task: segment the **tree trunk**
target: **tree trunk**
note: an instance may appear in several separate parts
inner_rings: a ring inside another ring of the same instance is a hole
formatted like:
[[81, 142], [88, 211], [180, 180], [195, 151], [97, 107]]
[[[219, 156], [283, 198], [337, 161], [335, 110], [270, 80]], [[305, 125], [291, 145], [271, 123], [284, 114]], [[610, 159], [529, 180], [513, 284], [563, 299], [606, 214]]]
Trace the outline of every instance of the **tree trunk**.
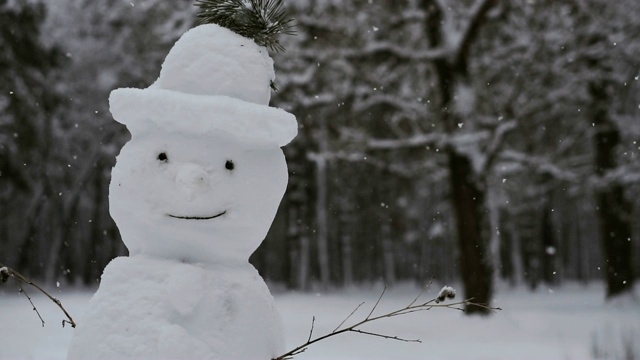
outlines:
[[612, 297], [632, 290], [634, 279], [632, 270], [631, 253], [631, 225], [627, 215], [630, 211], [630, 203], [625, 199], [622, 187], [618, 184], [607, 189], [599, 191], [598, 196], [598, 205], [599, 209], [601, 241], [603, 240], [607, 286], [607, 297]]
[[557, 283], [559, 276], [557, 276], [558, 271], [557, 252], [558, 245], [554, 231], [553, 222], [551, 216], [551, 210], [548, 205], [543, 208], [541, 230], [542, 242], [542, 249], [540, 249], [542, 262], [541, 267], [541, 271], [544, 282], [548, 284], [553, 285]]
[[309, 201], [306, 189], [306, 180], [305, 175], [308, 171], [303, 152], [294, 146], [288, 148], [289, 168], [289, 185], [286, 197], [287, 203], [287, 244], [289, 251], [288, 257], [289, 261], [289, 274], [284, 275], [288, 278], [288, 287], [306, 290], [309, 288], [310, 268], [310, 239], [302, 224], [308, 224], [308, 205]]
[[396, 280], [395, 264], [392, 228], [391, 223], [391, 219], [384, 219], [381, 225], [381, 243], [383, 267], [383, 273], [384, 281], [386, 285], [390, 286], [394, 284]]
[[[451, 144], [446, 150], [448, 161], [450, 190], [455, 214], [461, 270], [465, 298], [473, 297], [474, 301], [489, 305], [492, 292], [493, 277], [489, 251], [490, 240], [486, 198], [487, 190], [486, 184], [474, 170], [470, 157], [457, 151]], [[457, 86], [468, 82], [469, 73], [468, 64], [469, 48], [474, 41], [488, 12], [498, 1], [488, 0], [483, 3], [469, 21], [469, 31], [465, 33], [453, 57], [439, 58], [432, 61], [437, 79], [436, 91], [439, 98], [440, 119], [447, 133], [451, 135], [460, 129], [457, 124], [462, 122], [459, 116], [454, 113], [454, 96]], [[426, 14], [425, 29], [430, 46], [434, 48], [447, 46], [445, 30], [447, 21], [440, 3], [434, 0], [422, 0], [421, 5]], [[476, 313], [489, 314], [489, 309], [471, 306], [466, 309], [468, 314]]]
[[542, 238], [539, 214], [540, 214], [538, 200], [530, 195], [526, 195], [521, 201], [522, 208], [517, 216], [516, 221], [517, 227], [521, 241], [521, 257], [523, 265], [523, 270], [524, 280], [531, 290], [535, 290], [541, 281], [542, 248], [541, 241]]
[[344, 287], [350, 287], [354, 284], [353, 261], [353, 241], [352, 237], [353, 231], [352, 231], [355, 218], [352, 204], [347, 203], [351, 200], [346, 200], [342, 206], [339, 223], [340, 233], [339, 235], [340, 239], [342, 266], [342, 279]]
[[[489, 254], [489, 238], [487, 220], [487, 209], [485, 201], [486, 192], [483, 186], [476, 183], [471, 162], [466, 156], [462, 156], [453, 151], [448, 151], [449, 163], [449, 177], [456, 220], [456, 225], [460, 255], [460, 267], [466, 298], [473, 297], [475, 302], [486, 304], [490, 303], [492, 291], [492, 271]], [[487, 313], [487, 309], [471, 306], [466, 309], [468, 313]]]
[[319, 143], [319, 154], [313, 157], [316, 165], [316, 187], [317, 191], [316, 208], [316, 234], [318, 258], [318, 262], [320, 274], [320, 282], [323, 289], [328, 289], [330, 282], [330, 270], [329, 255], [328, 232], [328, 168], [328, 161], [326, 157], [328, 150], [328, 142], [326, 125], [323, 120], [320, 126], [318, 141]]
[[[599, 185], [595, 192], [599, 221], [600, 237], [604, 253], [604, 268], [606, 272], [607, 290], [607, 298], [629, 292], [633, 287], [633, 277], [631, 237], [632, 221], [631, 217], [632, 205], [625, 197], [623, 185], [615, 181], [606, 181], [606, 175], [617, 168], [616, 154], [615, 150], [620, 141], [620, 131], [609, 113], [613, 98], [612, 91], [615, 79], [611, 62], [616, 53], [604, 52], [599, 50], [601, 46], [608, 46], [611, 35], [600, 29], [594, 15], [600, 16], [597, 7], [589, 8], [590, 2], [574, 2], [571, 11], [578, 16], [577, 24], [581, 26], [576, 29], [582, 41], [581, 45], [591, 51], [586, 51], [578, 60], [585, 61], [588, 66], [590, 80], [587, 87], [590, 98], [589, 120], [595, 131], [593, 139], [595, 150], [595, 173], [604, 183]], [[599, 4], [608, 6], [605, 1]]]
[[[603, 244], [607, 286], [607, 297], [611, 297], [628, 292], [633, 288], [633, 271], [631, 257], [632, 253], [631, 242], [631, 216], [632, 206], [625, 196], [623, 186], [618, 182], [603, 184], [596, 192], [601, 240]], [[596, 174], [601, 177], [605, 176], [617, 167], [615, 150], [620, 140], [620, 132], [613, 120], [609, 117], [606, 104], [607, 97], [605, 84], [592, 84], [590, 91], [595, 107], [593, 121], [595, 128], [594, 140], [595, 144], [595, 158]]]
[[513, 221], [506, 208], [499, 208], [499, 255], [501, 259], [500, 276], [504, 280], [508, 282], [513, 287], [516, 283], [516, 260], [520, 254], [516, 250], [516, 243], [510, 222]]

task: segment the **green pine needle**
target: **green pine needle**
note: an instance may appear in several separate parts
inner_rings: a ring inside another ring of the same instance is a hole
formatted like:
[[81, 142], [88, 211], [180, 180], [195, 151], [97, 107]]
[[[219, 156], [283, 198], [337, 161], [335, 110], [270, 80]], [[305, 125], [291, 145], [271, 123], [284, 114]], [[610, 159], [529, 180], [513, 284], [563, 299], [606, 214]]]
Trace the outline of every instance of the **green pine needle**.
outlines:
[[197, 18], [199, 24], [217, 24], [245, 37], [253, 39], [257, 44], [279, 52], [285, 49], [276, 38], [278, 34], [295, 34], [293, 19], [289, 18], [285, 10], [282, 6], [282, 0], [196, 0], [196, 4], [200, 9]]

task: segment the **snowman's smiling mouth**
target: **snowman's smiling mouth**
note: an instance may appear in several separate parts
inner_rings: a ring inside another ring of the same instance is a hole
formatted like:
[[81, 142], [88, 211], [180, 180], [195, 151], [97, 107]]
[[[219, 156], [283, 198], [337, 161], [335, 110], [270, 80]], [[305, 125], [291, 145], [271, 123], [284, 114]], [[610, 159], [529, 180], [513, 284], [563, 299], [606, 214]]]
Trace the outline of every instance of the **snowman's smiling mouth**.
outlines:
[[167, 214], [169, 217], [178, 219], [191, 220], [208, 220], [217, 218], [227, 213], [224, 211], [220, 213], [212, 216], [180, 216], [169, 214]]

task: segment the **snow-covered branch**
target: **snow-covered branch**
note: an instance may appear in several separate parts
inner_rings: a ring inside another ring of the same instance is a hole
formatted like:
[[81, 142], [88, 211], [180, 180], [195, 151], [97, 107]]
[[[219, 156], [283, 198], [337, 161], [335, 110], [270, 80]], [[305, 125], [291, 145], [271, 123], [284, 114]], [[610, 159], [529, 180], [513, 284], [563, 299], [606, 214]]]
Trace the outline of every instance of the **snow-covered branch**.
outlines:
[[458, 43], [453, 46], [454, 52], [456, 55], [456, 62], [464, 61], [467, 59], [469, 50], [479, 32], [479, 30], [485, 20], [488, 13], [500, 0], [476, 0], [471, 9], [468, 21], [465, 28], [461, 31], [461, 35], [458, 41]]
[[615, 184], [631, 185], [640, 183], [640, 166], [633, 164], [635, 165], [619, 166], [612, 170], [607, 172], [602, 176], [593, 176], [590, 182], [593, 187], [597, 189], [605, 188]]
[[445, 58], [450, 54], [449, 49], [443, 48], [439, 48], [420, 50], [399, 45], [397, 43], [388, 41], [378, 41], [367, 44], [363, 49], [345, 49], [338, 54], [347, 58], [368, 58], [374, 56], [383, 56], [387, 58], [392, 57], [400, 60], [420, 62], [423, 61], [432, 61]]
[[517, 125], [516, 121], [510, 120], [512, 121], [505, 121], [499, 124], [494, 131], [493, 136], [485, 152], [484, 160], [480, 167], [481, 174], [486, 175], [489, 171], [491, 167], [495, 162], [499, 154], [502, 149], [505, 142], [504, 140], [507, 134], [516, 129]]
[[424, 21], [425, 17], [424, 12], [420, 11], [416, 11], [416, 9], [411, 9], [402, 12], [397, 16], [393, 17], [389, 22], [392, 27], [399, 27], [405, 24], [415, 22], [419, 22]]
[[431, 159], [424, 161], [418, 162], [414, 164], [389, 162], [384, 160], [379, 159], [372, 155], [364, 152], [354, 151], [344, 151], [332, 151], [320, 153], [316, 152], [309, 152], [305, 155], [309, 161], [316, 162], [326, 160], [349, 162], [356, 163], [356, 162], [365, 163], [374, 168], [383, 169], [396, 176], [407, 179], [411, 179], [415, 178], [417, 173], [426, 171], [431, 174], [435, 174], [440, 169], [442, 169], [442, 165], [437, 163], [437, 160]]
[[279, 81], [280, 88], [278, 92], [282, 94], [283, 93], [292, 88], [295, 89], [302, 86], [313, 82], [313, 79], [317, 76], [318, 68], [317, 66], [311, 66], [305, 67], [304, 71], [300, 72], [289, 71], [283, 78], [281, 85]]
[[424, 49], [421, 50], [413, 48], [409, 48], [390, 41], [374, 41], [361, 48], [342, 48], [335, 51], [318, 51], [314, 49], [304, 49], [297, 52], [296, 55], [301, 58], [310, 59], [315, 62], [321, 63], [338, 59], [369, 59], [373, 57], [378, 57], [386, 59], [390, 59], [394, 58], [403, 61], [417, 62], [432, 61], [448, 57], [451, 53], [448, 49], [444, 48]]
[[313, 96], [299, 94], [297, 97], [297, 104], [305, 108], [308, 108], [330, 104], [334, 104], [337, 103], [337, 99], [335, 95], [330, 93], [325, 93], [321, 94], [311, 95]]
[[501, 161], [516, 163], [530, 167], [539, 172], [550, 175], [554, 178], [560, 180], [571, 182], [577, 181], [580, 177], [579, 175], [567, 169], [561, 167], [555, 164], [551, 161], [547, 159], [533, 156], [516, 151], [510, 150], [502, 152], [499, 157]]
[[427, 134], [419, 134], [403, 139], [370, 139], [367, 143], [367, 148], [370, 150], [395, 150], [405, 148], [413, 148], [431, 146], [442, 146], [448, 138], [447, 134], [439, 133], [429, 133]]
[[418, 102], [414, 100], [412, 101], [408, 101], [402, 97], [384, 93], [380, 93], [368, 97], [354, 104], [353, 111], [356, 112], [364, 112], [375, 106], [383, 104], [392, 107], [399, 112], [410, 112], [416, 115], [422, 116], [426, 113], [424, 104]]
[[331, 31], [335, 29], [335, 22], [331, 18], [327, 17], [321, 17], [302, 14], [297, 15], [295, 20], [298, 27], [303, 28], [309, 28], [328, 31]]

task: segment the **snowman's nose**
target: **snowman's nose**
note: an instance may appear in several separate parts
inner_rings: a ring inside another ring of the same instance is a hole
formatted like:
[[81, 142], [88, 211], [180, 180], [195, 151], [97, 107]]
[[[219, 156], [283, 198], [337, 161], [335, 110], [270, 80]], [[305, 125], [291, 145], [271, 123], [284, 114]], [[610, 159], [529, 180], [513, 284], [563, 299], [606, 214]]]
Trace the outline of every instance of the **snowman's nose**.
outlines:
[[182, 166], [176, 175], [176, 182], [177, 188], [185, 197], [187, 201], [193, 201], [196, 197], [209, 188], [210, 182], [210, 177], [204, 168], [198, 165], [189, 163]]

